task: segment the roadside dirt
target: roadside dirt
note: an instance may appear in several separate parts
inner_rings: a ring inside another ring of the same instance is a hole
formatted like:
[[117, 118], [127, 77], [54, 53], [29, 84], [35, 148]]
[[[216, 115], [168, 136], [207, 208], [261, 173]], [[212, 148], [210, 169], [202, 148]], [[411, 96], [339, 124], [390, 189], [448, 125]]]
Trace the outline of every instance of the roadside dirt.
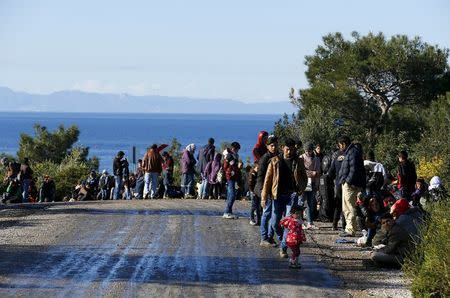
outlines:
[[[332, 270], [332, 274], [341, 280], [341, 288], [347, 292], [352, 297], [412, 297], [408, 288], [409, 284], [401, 270], [376, 268], [369, 258], [371, 250], [358, 247], [356, 244], [337, 244], [336, 240], [341, 238], [338, 231], [332, 231], [331, 227], [331, 223], [320, 223], [315, 223], [320, 229], [312, 231], [307, 231], [308, 244], [306, 242], [302, 251], [306, 254], [313, 255], [317, 260], [326, 265], [328, 269]], [[348, 240], [355, 240], [358, 238], [345, 238]]]
[[259, 246], [259, 227], [250, 226], [247, 218], [249, 202], [236, 202], [235, 211], [241, 218], [234, 220], [221, 219], [225, 203], [221, 201], [174, 200], [147, 200], [143, 201], [114, 201], [21, 206], [0, 210], [0, 297], [89, 297], [93, 296], [114, 297], [180, 297], [237, 297], [259, 296], [282, 297], [345, 297], [349, 294], [342, 289], [343, 283], [315, 259], [312, 248], [305, 247], [301, 260], [303, 266], [301, 270], [288, 269], [287, 259], [279, 259], [277, 248], [263, 248]]

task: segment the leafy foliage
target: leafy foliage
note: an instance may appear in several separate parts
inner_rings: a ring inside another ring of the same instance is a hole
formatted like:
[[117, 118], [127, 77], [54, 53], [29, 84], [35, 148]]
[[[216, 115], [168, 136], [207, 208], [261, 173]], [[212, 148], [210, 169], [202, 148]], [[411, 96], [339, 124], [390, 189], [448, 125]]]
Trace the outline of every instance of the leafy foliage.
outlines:
[[46, 127], [36, 123], [34, 126], [35, 138], [25, 133], [21, 134], [20, 139], [19, 150], [17, 154], [20, 161], [27, 157], [34, 162], [42, 162], [48, 160], [57, 163], [61, 162], [69, 152], [73, 145], [78, 139], [80, 133], [78, 127], [74, 125], [66, 129], [61, 125], [56, 129], [54, 133], [49, 132]]
[[174, 182], [177, 186], [181, 184], [181, 163], [180, 165], [182, 153], [181, 149], [181, 145], [176, 138], [173, 138], [169, 147], [168, 150], [174, 161], [174, 169], [173, 176]]
[[306, 120], [311, 109], [331, 110], [335, 116], [344, 121], [347, 132], [363, 143], [369, 144], [370, 149], [375, 146], [379, 133], [385, 133], [392, 126], [389, 120], [390, 113], [394, 106], [415, 105], [426, 107], [438, 94], [442, 94], [448, 80], [448, 69], [447, 60], [449, 52], [423, 42], [417, 37], [411, 40], [406, 36], [395, 36], [387, 40], [382, 33], [375, 35], [371, 33], [366, 36], [361, 36], [357, 32], [352, 33], [353, 40], [345, 40], [341, 33], [329, 34], [323, 38], [323, 45], [318, 46], [314, 55], [306, 57], [306, 64], [308, 68], [306, 74], [310, 87], [299, 91], [298, 98], [291, 91], [291, 100], [301, 108]]
[[411, 288], [412, 292], [415, 297], [450, 297], [450, 273], [448, 269], [450, 266], [450, 250], [449, 231], [448, 227], [450, 223], [450, 202], [446, 201], [427, 205], [428, 206], [429, 218], [421, 231], [421, 237], [422, 241], [416, 245], [416, 249], [407, 259], [403, 268], [408, 277], [412, 279], [412, 284]]
[[61, 200], [62, 198], [71, 194], [74, 186], [78, 184], [80, 180], [87, 178], [91, 169], [88, 163], [81, 161], [82, 157], [80, 151], [73, 151], [63, 159], [60, 164], [50, 161], [46, 161], [33, 164], [34, 175], [37, 179], [37, 185], [40, 186], [44, 175], [48, 175], [55, 181], [56, 187], [56, 196], [57, 200]]

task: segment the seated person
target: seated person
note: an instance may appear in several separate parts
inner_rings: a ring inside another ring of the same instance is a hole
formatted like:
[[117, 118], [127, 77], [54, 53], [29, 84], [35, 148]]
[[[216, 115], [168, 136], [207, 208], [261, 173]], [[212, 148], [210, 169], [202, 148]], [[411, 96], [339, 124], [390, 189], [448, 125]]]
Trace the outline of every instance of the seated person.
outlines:
[[55, 201], [56, 187], [54, 181], [48, 176], [50, 175], [45, 175], [41, 186], [39, 192], [39, 202], [51, 202]]
[[423, 222], [423, 214], [419, 208], [415, 207], [410, 207], [409, 202], [403, 198], [396, 201], [391, 210], [391, 214], [386, 214], [381, 217], [381, 231], [376, 236], [373, 241], [375, 252], [373, 252], [371, 257], [374, 262], [382, 266], [392, 266], [399, 267], [403, 262], [404, 258], [411, 248], [419, 241], [418, 236], [419, 227]]
[[412, 242], [407, 232], [399, 225], [395, 221], [392, 214], [387, 213], [381, 217], [381, 231], [376, 236], [373, 241], [374, 247], [374, 251], [371, 255], [371, 259], [378, 265], [382, 267], [400, 267], [412, 243]]
[[415, 189], [411, 196], [412, 197], [412, 201], [414, 206], [420, 206], [420, 201], [422, 197], [426, 194], [428, 186], [424, 179], [424, 178], [419, 177], [416, 182]]
[[17, 203], [22, 203], [22, 193], [20, 184], [18, 180], [17, 179], [13, 179], [8, 182], [8, 185], [5, 193], [3, 194], [2, 203], [6, 204], [7, 203], [12, 203], [10, 204]]
[[380, 227], [381, 222], [380, 221], [382, 216], [386, 211], [382, 204], [377, 197], [372, 197], [369, 201], [367, 216], [365, 222], [365, 226], [367, 227], [368, 231], [366, 246], [372, 246], [372, 241], [375, 236], [377, 231]]

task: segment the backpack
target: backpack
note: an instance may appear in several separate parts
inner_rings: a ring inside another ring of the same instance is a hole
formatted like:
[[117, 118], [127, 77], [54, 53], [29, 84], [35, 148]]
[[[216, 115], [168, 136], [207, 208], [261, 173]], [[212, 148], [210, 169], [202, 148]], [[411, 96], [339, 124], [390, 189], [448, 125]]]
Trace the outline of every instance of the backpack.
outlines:
[[220, 168], [217, 174], [217, 182], [222, 183], [224, 180], [225, 173], [224, 172], [223, 167], [220, 167]]

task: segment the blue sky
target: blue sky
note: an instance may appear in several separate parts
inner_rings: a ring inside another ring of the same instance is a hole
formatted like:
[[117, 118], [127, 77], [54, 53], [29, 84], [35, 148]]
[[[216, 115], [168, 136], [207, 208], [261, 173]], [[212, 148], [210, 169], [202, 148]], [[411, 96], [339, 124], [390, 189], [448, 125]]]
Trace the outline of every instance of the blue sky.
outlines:
[[306, 88], [304, 56], [313, 54], [323, 35], [338, 31], [349, 37], [352, 31], [363, 33], [383, 31], [386, 35], [401, 34], [422, 37], [424, 41], [450, 49], [450, 1], [443, 0], [417, 1], [331, 1], [194, 1], [44, 1], [0, 0], [0, 86], [7, 86], [14, 90], [35, 93], [50, 93], [55, 91], [71, 89], [105, 93], [128, 93], [136, 95], [150, 94], [207, 98], [231, 98], [249, 102], [286, 100], [290, 87]]

